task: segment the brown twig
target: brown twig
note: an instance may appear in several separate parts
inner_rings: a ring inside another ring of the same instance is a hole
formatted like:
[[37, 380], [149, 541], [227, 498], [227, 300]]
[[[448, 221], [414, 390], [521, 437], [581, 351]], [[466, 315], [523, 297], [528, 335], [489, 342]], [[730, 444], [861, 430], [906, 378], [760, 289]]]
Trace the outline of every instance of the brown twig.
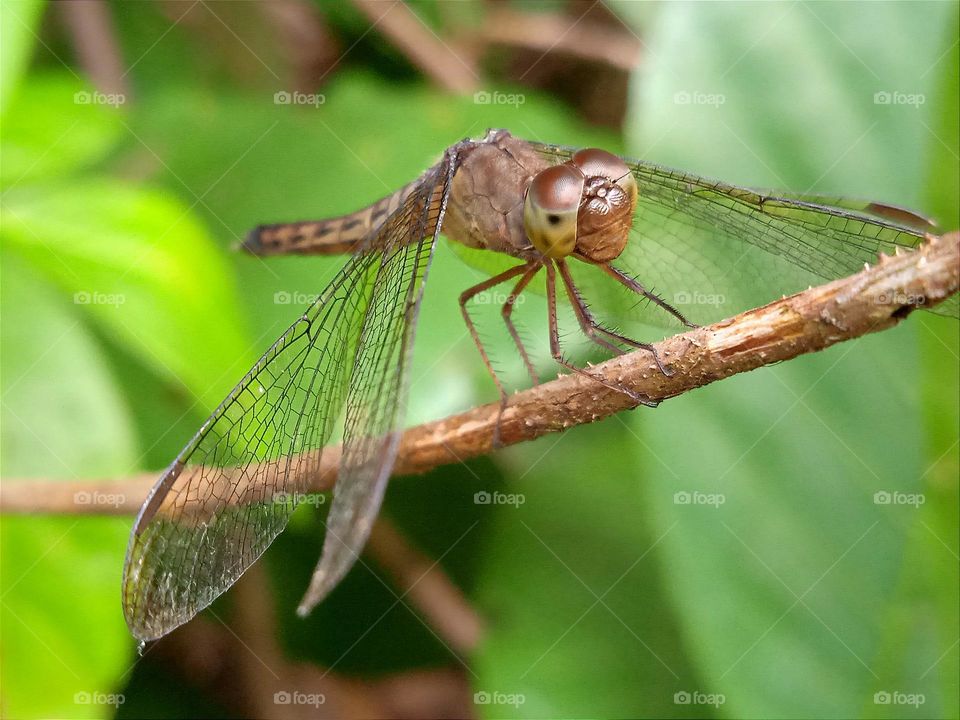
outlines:
[[465, 655], [474, 650], [479, 641], [482, 631], [481, 619], [460, 590], [441, 569], [437, 563], [419, 551], [387, 520], [381, 516], [374, 524], [366, 549], [376, 558], [377, 564], [389, 573], [394, 584], [426, 618], [451, 648]]
[[317, 86], [318, 78], [323, 78], [334, 68], [342, 51], [333, 33], [315, 5], [305, 0], [263, 0], [255, 5], [274, 32], [277, 51], [285, 61], [293, 80], [293, 87], [305, 93], [313, 92]]
[[641, 58], [641, 43], [639, 39], [625, 30], [622, 25], [618, 27], [590, 21], [577, 22], [568, 15], [542, 12], [521, 12], [505, 6], [498, 6], [487, 15], [479, 35], [485, 43], [529, 49], [544, 53], [551, 52], [564, 53], [593, 61], [600, 61], [612, 67], [629, 72], [639, 65]]
[[95, 87], [103, 93], [120, 95], [126, 98], [129, 94], [129, 88], [125, 76], [123, 59], [111, 14], [110, 6], [103, 0], [78, 0], [74, 2], [58, 4], [57, 9], [60, 13], [68, 30], [80, 64], [90, 77]]
[[440, 87], [455, 93], [471, 93], [477, 82], [478, 77], [473, 59], [467, 55], [463, 48], [454, 48], [430, 30], [411, 8], [404, 3], [385, 4], [376, 0], [353, 0], [353, 4], [362, 12], [378, 31], [388, 38], [411, 62]]
[[[960, 233], [954, 232], [939, 238], [931, 237], [919, 250], [881, 259], [877, 264], [851, 276], [782, 299], [715, 324], [674, 336], [655, 344], [658, 353], [674, 372], [670, 377], [661, 373], [646, 350], [623, 355], [593, 367], [590, 371], [652, 399], [665, 400], [730, 376], [827, 348], [837, 343], [892, 327], [916, 309], [933, 307], [960, 289]], [[635, 405], [626, 395], [579, 375], [568, 375], [512, 396], [501, 420], [501, 445], [507, 446], [604, 418]], [[8, 513], [129, 513], [139, 508], [155, 475], [141, 475], [119, 481], [66, 484], [35, 480], [5, 481], [0, 489], [0, 511]], [[423, 473], [441, 465], [459, 462], [489, 453], [500, 405], [493, 403], [406, 430], [401, 442], [393, 474], [406, 475]], [[340, 447], [324, 449], [320, 472], [308, 484], [316, 492], [330, 491], [335, 481]], [[277, 469], [266, 464], [248, 476], [260, 477]]]
[[150, 646], [143, 657], [147, 661], [161, 664], [173, 672], [178, 680], [215, 698], [225, 707], [242, 717], [267, 717], [285, 720], [328, 718], [381, 718], [469, 717], [472, 706], [469, 683], [462, 670], [453, 667], [411, 671], [370, 679], [351, 678], [315, 662], [297, 661], [288, 658], [277, 643], [279, 635], [267, 581], [261, 566], [255, 565], [238, 581], [233, 609], [229, 619], [203, 614]]

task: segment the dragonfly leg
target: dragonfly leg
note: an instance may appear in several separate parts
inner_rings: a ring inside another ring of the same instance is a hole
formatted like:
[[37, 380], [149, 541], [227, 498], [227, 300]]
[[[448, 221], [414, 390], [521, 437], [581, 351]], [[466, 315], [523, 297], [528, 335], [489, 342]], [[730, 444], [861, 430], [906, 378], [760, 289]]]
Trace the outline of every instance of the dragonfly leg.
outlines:
[[[587, 337], [606, 349], [616, 354], [623, 354], [622, 349], [597, 334], [600, 333], [620, 339], [619, 335], [601, 326], [592, 315], [589, 310], [573, 280], [565, 260], [559, 259], [556, 263], [567, 294], [570, 300], [581, 329]], [[630, 344], [634, 344], [631, 340]]]
[[518, 350], [534, 385], [539, 385], [539, 378], [512, 320], [512, 314], [517, 299], [540, 269], [539, 264], [531, 264], [511, 292], [501, 309], [501, 315]]
[[651, 407], [656, 407], [660, 402], [633, 391], [619, 384], [607, 380], [573, 364], [564, 358], [561, 351], [557, 319], [556, 303], [555, 270], [551, 261], [545, 264], [546, 274], [549, 330], [551, 355], [558, 364], [571, 371], [592, 379], [609, 388], [627, 395], [635, 402]]
[[609, 263], [597, 263], [600, 268], [618, 282], [635, 292], [644, 296], [671, 314], [687, 327], [696, 328], [699, 326], [689, 321], [684, 315], [662, 298], [647, 289], [635, 279], [610, 265]]
[[601, 334], [632, 347], [650, 352], [658, 368], [662, 374], [668, 377], [672, 376], [673, 371], [664, 365], [655, 347], [651, 344], [638, 341], [604, 327], [594, 318], [578, 289], [571, 274], [568, 266], [564, 260], [558, 259], [556, 263], [567, 294], [570, 300], [581, 328], [585, 335], [599, 345], [618, 355], [624, 352], [621, 348], [601, 336]]
[[500, 397], [500, 409], [494, 430], [492, 443], [494, 448], [500, 447], [500, 435], [502, 415], [507, 405], [507, 393], [494, 369], [467, 308], [467, 304], [473, 297], [529, 270], [528, 264], [513, 267], [463, 291], [460, 296], [459, 303], [465, 323], [486, 367], [496, 386]]

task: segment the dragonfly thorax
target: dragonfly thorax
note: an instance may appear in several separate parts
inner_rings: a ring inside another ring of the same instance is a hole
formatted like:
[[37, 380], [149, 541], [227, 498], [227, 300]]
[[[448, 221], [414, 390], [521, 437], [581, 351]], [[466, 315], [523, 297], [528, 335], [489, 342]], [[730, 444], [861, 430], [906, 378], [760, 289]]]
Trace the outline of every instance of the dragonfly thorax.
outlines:
[[578, 151], [568, 162], [542, 170], [531, 181], [524, 200], [524, 229], [531, 243], [546, 257], [562, 258], [574, 253], [590, 261], [606, 262], [616, 258], [622, 253], [628, 239], [637, 198], [637, 185], [625, 162], [613, 155], [597, 148]]

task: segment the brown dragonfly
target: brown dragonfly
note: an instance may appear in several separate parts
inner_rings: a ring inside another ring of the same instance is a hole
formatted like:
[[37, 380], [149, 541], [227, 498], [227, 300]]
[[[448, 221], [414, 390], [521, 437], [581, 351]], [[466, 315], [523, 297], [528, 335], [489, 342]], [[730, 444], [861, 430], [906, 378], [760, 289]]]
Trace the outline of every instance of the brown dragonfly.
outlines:
[[[502, 283], [513, 282], [501, 314], [534, 382], [537, 374], [511, 317], [517, 300], [542, 270], [545, 276], [551, 354], [564, 368], [590, 376], [589, 371], [565, 359], [557, 326], [558, 283], [584, 335], [610, 352], [654, 348], [622, 332], [629, 320], [685, 325], [717, 318], [816, 281], [846, 275], [898, 248], [916, 248], [930, 221], [891, 205], [750, 190], [593, 149], [573, 149], [521, 140], [502, 130], [490, 130], [483, 139], [458, 142], [416, 180], [358, 212], [332, 219], [260, 226], [249, 234], [244, 248], [257, 255], [351, 253], [343, 269], [230, 393], [155, 484], [133, 527], [124, 569], [122, 606], [132, 634], [140, 640], [157, 639], [193, 617], [235, 582], [283, 529], [320, 465], [320, 451], [342, 421], [342, 455], [322, 555], [298, 612], [305, 615], [332, 590], [354, 564], [370, 532], [394, 464], [409, 386], [412, 347], [428, 272], [440, 232], [492, 276], [460, 295], [464, 319], [497, 385], [503, 406], [508, 396], [491, 365], [467, 308], [472, 298]], [[636, 299], [612, 323], [598, 320], [591, 308], [603, 306], [613, 288]], [[639, 403], [654, 403], [626, 387], [616, 387]], [[956, 298], [935, 310], [957, 316]], [[652, 291], [652, 283], [675, 294], [668, 299]]]

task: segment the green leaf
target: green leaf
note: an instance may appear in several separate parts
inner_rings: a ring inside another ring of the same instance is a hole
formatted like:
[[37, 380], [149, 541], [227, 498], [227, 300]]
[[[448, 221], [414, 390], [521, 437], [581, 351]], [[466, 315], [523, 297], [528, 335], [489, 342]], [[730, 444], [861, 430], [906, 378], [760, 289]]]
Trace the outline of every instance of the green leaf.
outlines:
[[728, 698], [725, 712], [737, 717], [857, 715], [880, 691], [930, 692], [916, 677], [898, 676], [896, 685], [885, 685], [878, 657], [891, 627], [889, 614], [896, 602], [898, 578], [907, 540], [905, 529], [919, 518], [914, 505], [883, 506], [881, 493], [911, 496], [921, 493], [922, 433], [912, 421], [918, 410], [915, 385], [909, 380], [918, 360], [916, 354], [899, 353], [897, 366], [876, 360], [895, 344], [913, 344], [913, 327], [890, 331], [894, 338], [872, 337], [785, 365], [738, 377], [674, 401], [637, 419], [651, 450], [640, 471], [647, 480], [647, 517], [662, 532], [673, 528], [662, 544], [670, 589], [707, 692], [721, 692]]
[[[950, 712], [956, 650], [928, 630], [929, 606], [914, 589], [921, 578], [946, 608], [956, 585], [955, 561], [935, 557], [927, 529], [935, 493], [923, 479], [930, 465], [930, 427], [955, 414], [955, 397], [946, 416], [926, 404], [918, 376], [940, 391], [955, 386], [955, 342], [926, 343], [945, 364], [919, 369], [918, 331], [937, 320], [912, 318], [898, 329], [721, 383], [634, 416], [651, 450], [640, 471], [647, 480], [648, 517], [656, 532], [674, 528], [661, 543], [669, 586], [704, 691], [722, 693], [728, 700], [722, 712], [736, 717], [934, 715]], [[875, 7], [868, 34], [862, 32], [862, 18], [851, 5], [667, 6], [651, 34], [649, 64], [634, 79], [636, 111], [628, 128], [635, 152], [652, 160], [744, 184], [870, 198], [916, 207], [925, 196], [926, 125], [939, 128], [941, 82], [930, 70], [956, 40], [953, 6], [892, 3]], [[955, 515], [937, 513], [941, 537], [955, 538]], [[923, 696], [924, 706], [882, 704], [889, 697]], [[950, 420], [935, 446], [942, 453], [957, 436]], [[955, 605], [942, 619], [946, 637], [955, 637]], [[683, 499], [722, 496], [723, 505], [683, 503]], [[929, 27], [953, 27], [952, 36], [931, 40]], [[895, 495], [915, 503], [882, 503]], [[939, 571], [941, 563], [953, 565], [952, 574]]]
[[666, 7], [651, 32], [652, 55], [632, 80], [632, 113], [625, 129], [632, 149], [638, 156], [739, 184], [889, 201], [917, 209], [922, 198], [927, 132], [923, 125], [940, 89], [936, 72], [928, 72], [950, 45], [944, 38], [930, 37], [930, 27], [950, 27], [952, 9], [949, 3], [924, 4], [888, 3], [877, 6], [871, 16], [871, 33], [855, 32], [861, 20], [847, 3], [821, 5], [763, 6], [756, 12], [744, 4], [728, 14], [691, 5]]
[[187, 208], [162, 194], [137, 189], [112, 181], [95, 179], [73, 184], [15, 189], [6, 193], [4, 207], [4, 239], [61, 289], [88, 318], [160, 376], [188, 388], [203, 408], [214, 408], [252, 363], [252, 354], [238, 317], [236, 296], [223, 259]]
[[938, 72], [930, 74], [935, 76], [936, 92], [931, 99], [930, 127], [927, 142], [928, 172], [926, 183], [926, 198], [934, 215], [946, 231], [960, 229], [960, 165], [957, 160], [960, 155], [960, 43], [956, 43], [956, 28], [960, 20], [957, 16], [958, 6], [954, 4], [955, 17], [944, 26], [952, 43], [948, 51], [940, 57], [932, 69]]
[[480, 506], [491, 515], [476, 596], [490, 622], [484, 642], [475, 656], [474, 709], [484, 718], [594, 717], [710, 717], [713, 708], [675, 703], [675, 694], [693, 692], [702, 687], [686, 656], [676, 617], [662, 581], [664, 572], [659, 550], [665, 531], [645, 526], [644, 476], [635, 471], [637, 438], [619, 416], [510, 450], [504, 461], [515, 477], [505, 486], [484, 486], [489, 502]]
[[36, 42], [39, 23], [44, 5], [43, 0], [6, 0], [0, 7], [0, 117], [5, 116], [9, 99], [14, 92], [29, 61], [31, 52]]
[[[951, 639], [960, 636], [960, 578], [958, 574], [956, 535], [960, 519], [960, 491], [957, 480], [960, 475], [960, 409], [956, 400], [960, 395], [960, 369], [956, 360], [960, 352], [960, 329], [955, 322], [942, 318], [924, 317], [921, 335], [921, 354], [923, 359], [922, 389], [924, 398], [925, 464], [923, 488], [927, 501], [922, 510], [921, 523], [911, 528], [907, 562], [901, 587], [904, 606], [926, 605], [930, 613], [901, 612], [898, 617], [902, 637], [922, 639], [944, 650], [935, 663], [925, 666], [924, 672], [939, 681], [939, 707], [925, 707], [927, 714], [948, 717], [960, 717], [960, 655], [950, 649]], [[960, 169], [956, 161], [960, 140], [960, 48], [954, 40], [949, 50], [938, 62], [939, 86], [930, 122], [929, 165], [926, 194], [934, 213], [948, 230], [958, 229], [958, 195], [960, 188]], [[954, 39], [957, 25], [957, 17], [945, 26], [949, 29], [948, 41]], [[890, 648], [891, 664], [896, 661], [895, 648]]]
[[[106, 717], [114, 710], [103, 703], [131, 661], [129, 637], [119, 611], [120, 570], [130, 522], [128, 518], [2, 517], [0, 568], [3, 598], [0, 614], [3, 629], [2, 670], [5, 715], [12, 717]], [[59, 477], [68, 480], [126, 474], [137, 467], [137, 455], [126, 406], [112, 381], [106, 361], [77, 308], [23, 260], [5, 251], [2, 258], [2, 301], [5, 309], [17, 308], [17, 312], [5, 312], [2, 333], [3, 446], [2, 469], [5, 484], [16, 476]], [[113, 497], [77, 497], [77, 503], [113, 503]]]
[[98, 93], [82, 83], [80, 79], [63, 72], [32, 75], [29, 83], [24, 84], [11, 100], [10, 111], [4, 116], [2, 134], [0, 138], [4, 161], [0, 167], [0, 184], [6, 189], [35, 180], [63, 176], [103, 158], [123, 131], [123, 103], [117, 104], [121, 100]]

